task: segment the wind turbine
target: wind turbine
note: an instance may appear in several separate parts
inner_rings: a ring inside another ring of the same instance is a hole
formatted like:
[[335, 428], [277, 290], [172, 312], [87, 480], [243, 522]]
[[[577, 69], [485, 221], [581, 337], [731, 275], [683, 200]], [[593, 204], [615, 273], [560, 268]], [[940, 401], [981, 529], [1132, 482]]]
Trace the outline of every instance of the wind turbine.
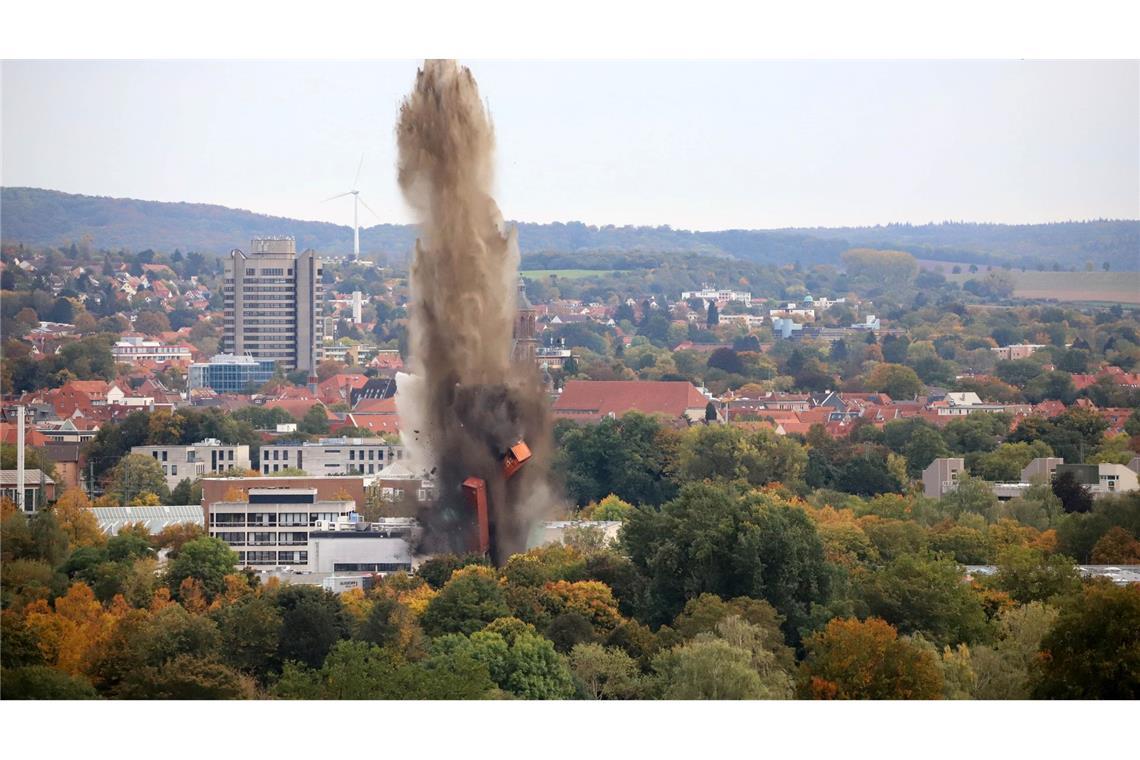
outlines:
[[328, 198], [322, 202], [326, 202], [351, 195], [354, 199], [353, 250], [353, 261], [358, 260], [360, 254], [358, 212], [358, 206], [362, 205], [380, 221], [379, 215], [373, 210], [360, 198], [360, 194], [358, 188], [358, 183], [364, 159], [363, 153], [352, 185], [352, 189], [346, 192]]

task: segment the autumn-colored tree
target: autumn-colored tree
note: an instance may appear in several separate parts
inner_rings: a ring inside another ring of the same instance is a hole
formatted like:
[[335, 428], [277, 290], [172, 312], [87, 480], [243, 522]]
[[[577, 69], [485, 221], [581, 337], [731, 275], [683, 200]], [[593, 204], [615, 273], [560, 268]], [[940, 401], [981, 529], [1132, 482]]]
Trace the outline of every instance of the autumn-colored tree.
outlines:
[[68, 488], [57, 500], [51, 508], [61, 529], [67, 534], [72, 547], [97, 546], [106, 543], [106, 538], [91, 510], [92, 502], [80, 488]]
[[178, 598], [183, 607], [188, 611], [196, 615], [204, 613], [207, 609], [208, 605], [202, 582], [198, 579], [193, 577], [184, 577], [178, 587]]
[[237, 486], [231, 486], [226, 491], [223, 497], [222, 501], [227, 502], [248, 502], [248, 495], [246, 490]]
[[807, 642], [808, 655], [801, 667], [801, 694], [813, 699], [940, 699], [943, 689], [943, 677], [936, 654], [928, 648], [899, 637], [893, 626], [878, 618], [871, 618], [864, 622], [854, 619], [833, 619], [824, 630], [813, 635]]
[[46, 663], [70, 675], [76, 675], [88, 673], [95, 658], [106, 644], [115, 626], [117, 615], [124, 612], [123, 605], [114, 606], [111, 611], [104, 610], [88, 586], [82, 582], [73, 584], [65, 595], [55, 600], [54, 609], [43, 599], [35, 602], [26, 609], [26, 625], [36, 637]]
[[1129, 532], [1121, 526], [1114, 526], [1107, 531], [1096, 543], [1093, 547], [1091, 555], [1092, 562], [1096, 564], [1140, 564], [1140, 542]]
[[603, 583], [596, 581], [581, 581], [577, 582], [558, 581], [544, 585], [544, 589], [552, 606], [550, 612], [552, 616], [568, 613], [574, 613], [582, 616], [593, 626], [598, 636], [605, 637], [617, 627], [623, 620], [610, 588]]
[[178, 523], [165, 526], [161, 531], [153, 536], [152, 545], [156, 548], [160, 549], [164, 548], [169, 549], [169, 558], [175, 559], [185, 544], [205, 535], [203, 528], [195, 523]]

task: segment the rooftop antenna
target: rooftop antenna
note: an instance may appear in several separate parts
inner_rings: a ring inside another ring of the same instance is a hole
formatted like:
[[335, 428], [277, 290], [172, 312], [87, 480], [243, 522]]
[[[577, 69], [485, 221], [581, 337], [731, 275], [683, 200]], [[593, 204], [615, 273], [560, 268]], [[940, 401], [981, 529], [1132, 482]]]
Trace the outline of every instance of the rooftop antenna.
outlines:
[[358, 167], [351, 189], [346, 192], [328, 198], [322, 202], [326, 202], [351, 195], [354, 199], [353, 245], [353, 261], [359, 260], [360, 252], [359, 234], [360, 230], [358, 219], [358, 206], [362, 205], [379, 220], [382, 221], [377, 213], [368, 206], [360, 196], [358, 185], [359, 179], [363, 164], [364, 158], [363, 152]]

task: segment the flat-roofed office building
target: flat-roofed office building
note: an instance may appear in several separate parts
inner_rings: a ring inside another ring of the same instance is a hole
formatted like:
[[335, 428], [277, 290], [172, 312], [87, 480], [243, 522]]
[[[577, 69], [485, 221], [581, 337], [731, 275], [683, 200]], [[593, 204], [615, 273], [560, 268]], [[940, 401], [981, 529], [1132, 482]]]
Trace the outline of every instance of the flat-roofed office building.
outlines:
[[247, 501], [219, 501], [210, 505], [208, 511], [208, 531], [211, 536], [221, 539], [237, 552], [239, 566], [307, 566], [309, 562], [308, 548], [310, 533], [319, 523], [334, 522], [354, 512], [356, 504], [351, 500], [318, 500], [317, 488], [249, 488]]
[[403, 459], [403, 447], [398, 444], [390, 444], [378, 438], [323, 438], [316, 442], [295, 442], [268, 444], [260, 447], [260, 467], [263, 474], [268, 475], [290, 468], [300, 469], [313, 476], [355, 474], [370, 475], [378, 473], [391, 463]]

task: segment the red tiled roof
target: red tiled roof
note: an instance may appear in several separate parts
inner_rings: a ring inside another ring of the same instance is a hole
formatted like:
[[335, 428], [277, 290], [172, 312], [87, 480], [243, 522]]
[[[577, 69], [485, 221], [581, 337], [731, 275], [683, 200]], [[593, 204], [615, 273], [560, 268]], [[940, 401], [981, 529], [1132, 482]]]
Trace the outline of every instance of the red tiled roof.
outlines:
[[270, 401], [265, 404], [265, 408], [270, 409], [282, 409], [298, 420], [301, 420], [309, 411], [312, 407], [317, 405], [324, 406], [320, 400], [311, 398], [307, 399], [289, 398], [284, 399], [275, 399]]
[[383, 399], [365, 398], [359, 400], [352, 411], [356, 414], [364, 413], [385, 414], [396, 414], [396, 407], [395, 396]]
[[[7, 444], [16, 445], [18, 440], [19, 429], [17, 425], [9, 422], [0, 422], [0, 442]], [[47, 440], [46, 436], [33, 428], [25, 426], [25, 446], [42, 446], [46, 444]]]
[[374, 433], [400, 433], [399, 417], [395, 414], [379, 413], [349, 413], [342, 424], [331, 426], [333, 430], [345, 427], [356, 427], [368, 430]]
[[563, 392], [555, 402], [553, 409], [556, 417], [583, 420], [597, 420], [610, 415], [620, 416], [633, 411], [649, 414], [659, 414], [678, 419], [689, 410], [703, 409], [708, 401], [694, 385], [684, 381], [597, 381], [571, 380], [566, 382]]

